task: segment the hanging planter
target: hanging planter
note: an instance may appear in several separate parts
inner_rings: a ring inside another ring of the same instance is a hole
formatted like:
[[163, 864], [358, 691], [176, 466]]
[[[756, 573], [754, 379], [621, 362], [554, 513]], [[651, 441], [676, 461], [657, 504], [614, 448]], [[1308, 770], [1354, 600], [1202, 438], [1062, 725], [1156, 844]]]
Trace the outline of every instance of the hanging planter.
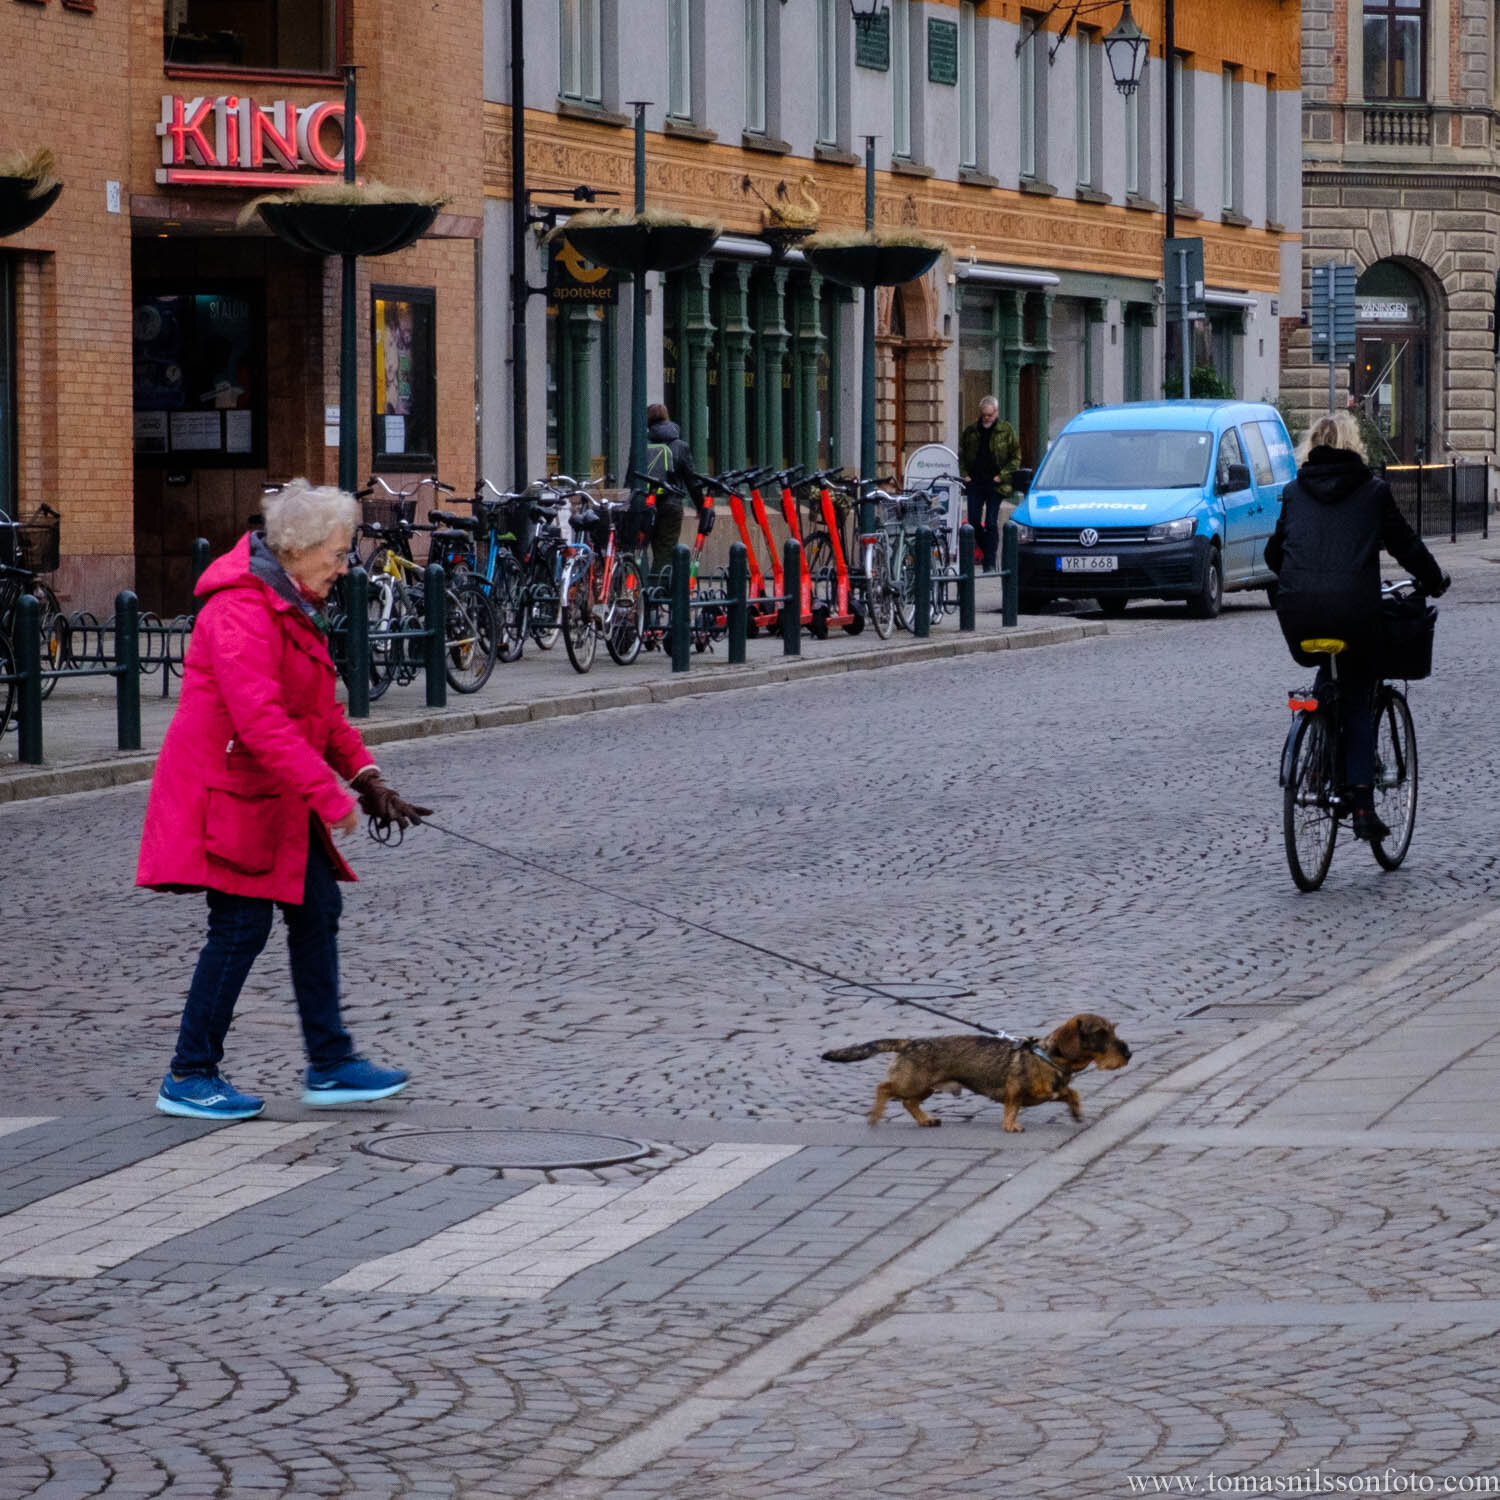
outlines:
[[721, 224], [696, 218], [647, 212], [628, 216], [609, 212], [590, 212], [577, 215], [551, 231], [547, 239], [566, 238], [578, 253], [594, 264], [625, 273], [664, 272], [695, 263], [705, 256], [722, 230]]
[[14, 153], [0, 157], [0, 237], [16, 234], [37, 221], [50, 209], [61, 193], [63, 185], [55, 176], [55, 163], [51, 150], [43, 149], [29, 155]]
[[921, 277], [934, 265], [946, 247], [940, 242], [912, 232], [858, 232], [818, 234], [803, 242], [801, 249], [809, 264], [822, 275], [842, 285], [858, 288], [901, 285]]
[[376, 183], [358, 184], [332, 183], [287, 193], [266, 195], [247, 204], [237, 219], [242, 227], [258, 216], [278, 238], [300, 250], [321, 255], [383, 256], [404, 249], [422, 236], [431, 226], [447, 199], [431, 198]]

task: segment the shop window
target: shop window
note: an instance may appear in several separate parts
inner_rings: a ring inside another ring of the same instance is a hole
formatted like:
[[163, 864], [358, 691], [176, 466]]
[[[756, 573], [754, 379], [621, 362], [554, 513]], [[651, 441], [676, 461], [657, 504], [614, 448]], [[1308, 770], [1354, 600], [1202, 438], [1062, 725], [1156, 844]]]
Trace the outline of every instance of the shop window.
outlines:
[[133, 305], [134, 451], [137, 459], [207, 466], [262, 466], [265, 434], [264, 323], [263, 289], [259, 283], [210, 283], [191, 288], [163, 287], [141, 289]]
[[166, 63], [308, 73], [331, 73], [338, 65], [342, 0], [164, 0], [164, 46]]
[[385, 471], [432, 472], [436, 466], [435, 294], [431, 289], [379, 286], [372, 287], [373, 439], [374, 467]]
[[1424, 97], [1423, 61], [1424, 53], [1424, 0], [1365, 0], [1363, 11], [1364, 33], [1364, 98], [1374, 100], [1417, 100]]

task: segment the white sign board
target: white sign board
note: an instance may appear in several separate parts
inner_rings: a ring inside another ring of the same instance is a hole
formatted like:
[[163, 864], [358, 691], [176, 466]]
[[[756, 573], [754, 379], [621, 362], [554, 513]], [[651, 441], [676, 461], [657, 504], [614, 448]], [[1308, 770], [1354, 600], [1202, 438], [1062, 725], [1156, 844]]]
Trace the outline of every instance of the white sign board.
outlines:
[[963, 487], [959, 477], [959, 458], [952, 449], [940, 444], [928, 444], [916, 449], [907, 457], [903, 479], [904, 489], [921, 490], [945, 502], [947, 509], [947, 530], [953, 555], [957, 555], [958, 531], [966, 518]]

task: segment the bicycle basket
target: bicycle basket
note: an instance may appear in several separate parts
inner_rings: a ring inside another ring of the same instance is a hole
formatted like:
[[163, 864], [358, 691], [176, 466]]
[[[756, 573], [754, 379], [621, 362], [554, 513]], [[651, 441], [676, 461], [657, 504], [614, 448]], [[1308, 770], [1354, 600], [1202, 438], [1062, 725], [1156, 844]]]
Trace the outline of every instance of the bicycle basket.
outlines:
[[654, 506], [647, 506], [641, 498], [633, 496], [630, 502], [616, 510], [617, 545], [624, 550], [638, 550], [649, 544], [653, 533], [656, 513]]
[[59, 535], [60, 517], [48, 507], [42, 507], [25, 520], [5, 523], [0, 529], [0, 560], [37, 574], [54, 572], [60, 565]]
[[393, 527], [399, 522], [410, 523], [415, 519], [416, 497], [397, 498], [379, 495], [367, 497], [363, 502], [365, 521], [384, 527]]
[[1437, 607], [1416, 596], [1383, 600], [1384, 646], [1382, 669], [1387, 678], [1417, 680], [1431, 676]]

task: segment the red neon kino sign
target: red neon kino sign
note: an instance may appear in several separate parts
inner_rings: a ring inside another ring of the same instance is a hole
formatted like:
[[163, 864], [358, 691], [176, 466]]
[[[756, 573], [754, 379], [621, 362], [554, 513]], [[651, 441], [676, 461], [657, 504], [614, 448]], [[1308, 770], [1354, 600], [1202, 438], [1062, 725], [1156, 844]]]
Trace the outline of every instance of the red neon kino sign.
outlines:
[[[156, 132], [162, 139], [162, 167], [155, 172], [158, 183], [180, 185], [262, 186], [268, 183], [315, 183], [342, 172], [344, 107], [342, 101], [320, 101], [301, 107], [283, 99], [264, 106], [248, 96], [189, 97], [165, 95]], [[356, 116], [354, 134], [355, 162], [363, 159], [367, 132]], [[324, 136], [328, 126], [337, 121], [337, 150], [330, 150]]]

